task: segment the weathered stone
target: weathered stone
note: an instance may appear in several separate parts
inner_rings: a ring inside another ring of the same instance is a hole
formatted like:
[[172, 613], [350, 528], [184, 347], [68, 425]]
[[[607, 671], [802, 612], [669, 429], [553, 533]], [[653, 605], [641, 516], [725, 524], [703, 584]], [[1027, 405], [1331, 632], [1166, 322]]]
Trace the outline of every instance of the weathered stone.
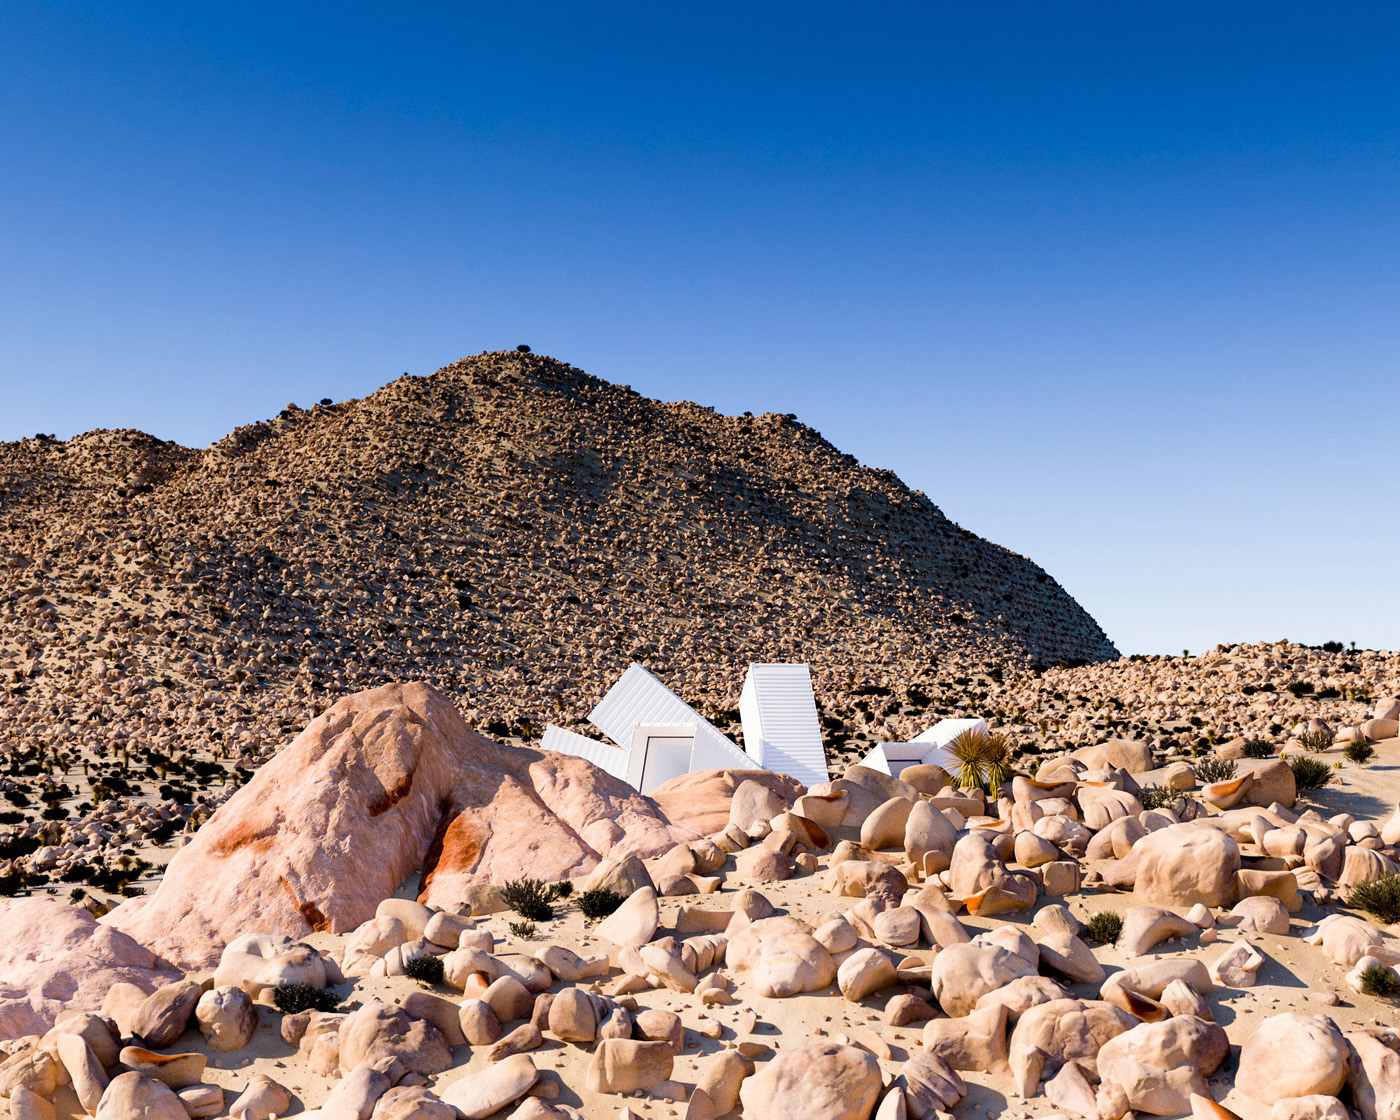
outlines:
[[1325, 1016], [1305, 1016], [1293, 1013], [1283, 1013], [1264, 1020], [1246, 1039], [1241, 1049], [1235, 1087], [1239, 1092], [1268, 1106], [1281, 1099], [1319, 1094], [1335, 1096], [1346, 1082], [1349, 1052], [1346, 1041], [1334, 1023]]
[[667, 1041], [649, 1041], [612, 1038], [599, 1042], [588, 1067], [586, 1078], [588, 1090], [597, 1093], [627, 1093], [649, 1090], [670, 1077], [675, 1053]]
[[802, 1046], [781, 1052], [754, 1075], [743, 1081], [740, 1092], [745, 1120], [866, 1120], [875, 1106], [881, 1087], [881, 1076], [877, 1060], [863, 1049], [832, 1043], [822, 1043]]

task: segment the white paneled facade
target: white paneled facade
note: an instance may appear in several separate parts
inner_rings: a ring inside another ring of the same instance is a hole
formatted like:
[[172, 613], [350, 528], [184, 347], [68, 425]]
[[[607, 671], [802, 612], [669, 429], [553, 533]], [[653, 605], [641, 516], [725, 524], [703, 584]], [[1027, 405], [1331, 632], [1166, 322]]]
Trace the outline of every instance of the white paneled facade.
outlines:
[[809, 669], [805, 664], [784, 664], [763, 663], [750, 665], [741, 695], [740, 708], [746, 753], [763, 768], [786, 774], [810, 787], [829, 780], [819, 721]]

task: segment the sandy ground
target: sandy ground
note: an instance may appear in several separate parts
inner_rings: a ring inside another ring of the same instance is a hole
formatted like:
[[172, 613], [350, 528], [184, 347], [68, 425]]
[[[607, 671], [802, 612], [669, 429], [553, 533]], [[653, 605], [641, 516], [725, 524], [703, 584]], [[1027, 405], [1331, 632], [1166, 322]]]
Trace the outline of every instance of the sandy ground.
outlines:
[[[692, 1084], [699, 1059], [738, 1039], [781, 1049], [844, 1034], [855, 1041], [872, 1031], [890, 1048], [891, 1058], [880, 1062], [888, 1080], [919, 1046], [921, 1024], [896, 1029], [884, 1026], [882, 1010], [895, 988], [860, 1003], [846, 1002], [835, 989], [790, 999], [762, 999], [741, 984], [736, 1004], [704, 1010], [695, 997], [662, 990], [638, 994], [638, 1005], [674, 1010], [686, 1025], [686, 1050], [676, 1063], [673, 1079]], [[1309, 904], [1293, 919], [1293, 936], [1248, 935], [1268, 959], [1254, 988], [1217, 991], [1206, 998], [1232, 1044], [1232, 1055], [1211, 1081], [1219, 1099], [1247, 1120], [1264, 1120], [1269, 1110], [1230, 1090], [1241, 1044], [1263, 1018], [1288, 1011], [1330, 1014], [1343, 1028], [1400, 1023], [1396, 1006], [1352, 992], [1343, 982], [1343, 971], [1297, 935], [1329, 911]], [[317, 1107], [334, 1083], [307, 1073], [299, 1054], [281, 1041], [278, 1012], [264, 1007], [254, 1042], [242, 1051], [222, 1055], [206, 1050], [197, 1031], [188, 1032], [179, 1047], [209, 1055], [208, 1081], [225, 1087], [229, 1104], [254, 1072], [266, 1073], [289, 1088], [298, 1099], [293, 1111]], [[549, 1039], [532, 1055], [544, 1078], [561, 1082], [560, 1101], [578, 1108], [589, 1120], [616, 1120], [625, 1104], [640, 1118], [682, 1117], [685, 1105], [656, 1099], [580, 1096], [591, 1049]], [[1400, 803], [1400, 741], [1379, 743], [1374, 764], [1363, 768], [1345, 764], [1336, 787], [1311, 796], [1310, 802], [1327, 815], [1345, 812], [1380, 822]], [[1016, 1120], [1050, 1115], [1056, 1111], [1044, 1097], [1028, 1102], [1012, 1096], [1008, 1072], [964, 1073], [970, 1091], [955, 1111], [963, 1118], [1008, 1116]], [[592, 936], [577, 908], [569, 907], [528, 942], [511, 937], [506, 929], [514, 914], [495, 915], [480, 922], [499, 937], [498, 951], [530, 953], [555, 940], [585, 954], [609, 950], [609, 945]], [[778, 908], [815, 924], [821, 916], [843, 910], [847, 901], [821, 891], [820, 873], [760, 888]], [[371, 997], [388, 999], [419, 987], [406, 977], [356, 980], [341, 989], [348, 1006]], [[1136, 903], [1132, 895], [1089, 892], [1063, 900], [1080, 919], [1102, 909], [1123, 910]], [[1240, 934], [1224, 929], [1215, 945], [1199, 945], [1194, 938], [1162, 944], [1153, 956], [1188, 954], [1209, 962]], [[453, 1053], [459, 1064], [436, 1079], [438, 1089], [485, 1066], [485, 1048], [463, 1046]], [[681, 904], [727, 907], [733, 885], [716, 896], [662, 900], [662, 924], [668, 928]], [[1003, 923], [1029, 925], [1035, 911], [989, 919], [961, 918], [970, 929], [989, 929]], [[59, 1120], [82, 1115], [70, 1088], [56, 1096]], [[1110, 973], [1129, 963], [1115, 948], [1098, 946], [1094, 951]], [[1329, 992], [1340, 996], [1340, 1007], [1324, 1007], [1314, 997]], [[322, 948], [335, 947], [340, 938], [317, 934], [311, 941]], [[1095, 986], [1080, 985], [1071, 990], [1079, 998], [1096, 998]], [[700, 1032], [717, 1024], [719, 1039]], [[406, 884], [401, 896], [412, 897], [414, 884]], [[911, 954], [933, 959], [931, 949]], [[458, 996], [444, 987], [437, 994]]]

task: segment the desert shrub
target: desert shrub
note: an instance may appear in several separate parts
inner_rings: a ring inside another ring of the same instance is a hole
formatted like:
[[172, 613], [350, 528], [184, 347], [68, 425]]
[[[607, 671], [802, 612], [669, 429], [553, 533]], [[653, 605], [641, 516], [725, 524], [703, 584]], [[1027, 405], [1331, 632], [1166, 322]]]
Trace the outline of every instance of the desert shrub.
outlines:
[[1348, 906], [1365, 911], [1387, 924], [1400, 921], [1400, 872], [1393, 872], [1375, 880], [1356, 884], [1352, 889], [1347, 902]]
[[550, 888], [540, 880], [531, 878], [525, 878], [508, 882], [502, 888], [503, 899], [508, 907], [525, 919], [532, 921], [550, 921], [554, 916], [553, 909], [551, 904], [553, 896]]
[[1358, 765], [1363, 765], [1370, 761], [1375, 755], [1375, 748], [1369, 743], [1355, 741], [1348, 744], [1343, 751], [1349, 760]]
[[575, 888], [573, 882], [569, 880], [562, 880], [553, 884], [550, 889], [551, 897], [555, 899], [561, 900], [569, 898], [573, 893]]
[[1246, 743], [1243, 748], [1244, 757], [1251, 759], [1262, 759], [1271, 758], [1275, 755], [1276, 751], [1273, 745], [1257, 740], [1253, 740]]
[[1321, 751], [1330, 747], [1333, 742], [1333, 736], [1330, 732], [1319, 730], [1309, 730], [1296, 736], [1298, 744], [1305, 750], [1311, 752]]
[[1101, 911], [1094, 914], [1087, 922], [1084, 929], [1084, 939], [1091, 944], [1113, 944], [1122, 933], [1123, 919], [1121, 915], [1112, 911]]
[[1012, 742], [1008, 736], [999, 732], [990, 733], [968, 729], [958, 735], [948, 744], [948, 749], [958, 763], [957, 771], [953, 776], [957, 786], [964, 788], [984, 788], [988, 794], [995, 796], [1002, 785], [1010, 781], [1014, 774], [1010, 761], [1012, 754]]
[[1214, 758], [1207, 758], [1193, 765], [1192, 769], [1198, 781], [1204, 784], [1209, 784], [1235, 778], [1237, 771], [1235, 760]]
[[1175, 791], [1153, 785], [1149, 785], [1139, 789], [1136, 795], [1139, 802], [1145, 810], [1159, 809], [1167, 806], [1174, 800], [1176, 795]]
[[309, 984], [289, 984], [277, 986], [273, 991], [272, 1000], [276, 1009], [286, 1015], [291, 1015], [306, 1010], [333, 1012], [338, 1008], [340, 1002], [339, 997], [328, 991], [317, 988]]
[[526, 939], [532, 938], [535, 934], [537, 928], [534, 922], [521, 920], [510, 923], [508, 927], [510, 933], [517, 938]]
[[1310, 694], [1314, 691], [1314, 687], [1310, 682], [1304, 681], [1296, 681], [1285, 686], [1287, 691], [1291, 693], [1295, 698], [1300, 698], [1305, 695]]
[[404, 974], [426, 985], [433, 985], [442, 984], [444, 977], [444, 967], [443, 960], [438, 956], [428, 953], [410, 957], [404, 964]]
[[1335, 777], [1334, 770], [1325, 762], [1305, 754], [1290, 757], [1288, 763], [1293, 772], [1297, 789], [1301, 791], [1321, 789], [1332, 783]]
[[625, 900], [621, 894], [606, 888], [596, 888], [583, 892], [578, 899], [579, 909], [587, 919], [594, 920], [603, 918], [613, 913]]
[[1393, 968], [1384, 964], [1373, 964], [1363, 969], [1360, 976], [1361, 990], [1364, 994], [1381, 999], [1390, 999], [1400, 992], [1400, 979]]

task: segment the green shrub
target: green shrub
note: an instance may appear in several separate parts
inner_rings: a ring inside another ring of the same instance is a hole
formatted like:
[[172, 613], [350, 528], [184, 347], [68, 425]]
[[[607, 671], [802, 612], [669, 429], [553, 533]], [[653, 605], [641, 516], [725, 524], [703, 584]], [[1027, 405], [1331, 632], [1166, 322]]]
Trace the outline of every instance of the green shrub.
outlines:
[[1400, 979], [1393, 968], [1384, 964], [1374, 964], [1363, 969], [1360, 976], [1361, 990], [1364, 994], [1377, 998], [1386, 999], [1393, 998], [1400, 990]]
[[317, 988], [309, 984], [289, 984], [276, 987], [272, 995], [274, 1005], [282, 1014], [290, 1015], [306, 1010], [315, 1010], [325, 1012], [333, 1012], [339, 1007], [340, 999], [331, 992]]
[[443, 960], [439, 957], [430, 953], [426, 953], [409, 958], [404, 964], [404, 974], [426, 985], [438, 985], [442, 983], [444, 978], [444, 967]]
[[1375, 755], [1375, 749], [1371, 744], [1364, 742], [1351, 742], [1344, 748], [1344, 753], [1349, 760], [1358, 765], [1363, 765], [1369, 762]]
[[1121, 915], [1112, 911], [1101, 911], [1094, 914], [1085, 925], [1084, 939], [1091, 944], [1113, 944], [1122, 933], [1123, 919]]
[[1235, 777], [1237, 772], [1237, 767], [1234, 760], [1214, 758], [1207, 758], [1195, 764], [1192, 768], [1197, 780], [1203, 784], [1209, 784], [1229, 780]]
[[1297, 741], [1301, 748], [1306, 751], [1313, 752], [1325, 750], [1333, 744], [1334, 738], [1331, 732], [1319, 730], [1309, 730], [1296, 736]]
[[621, 894], [606, 888], [596, 888], [583, 892], [578, 899], [579, 909], [587, 919], [594, 920], [604, 918], [616, 911], [625, 899]]
[[1010, 782], [1014, 774], [1011, 762], [1014, 745], [1008, 736], [1001, 732], [987, 732], [979, 730], [970, 730], [959, 733], [946, 747], [958, 764], [954, 778], [957, 785], [963, 788], [982, 788], [994, 798], [1002, 785]]
[[1352, 889], [1347, 902], [1348, 906], [1365, 911], [1387, 924], [1400, 921], [1400, 872], [1393, 872], [1375, 880], [1356, 884]]
[[1326, 762], [1305, 754], [1289, 757], [1288, 762], [1293, 772], [1297, 789], [1301, 791], [1322, 789], [1332, 783], [1335, 777], [1333, 769]]
[[553, 896], [550, 888], [540, 880], [531, 878], [525, 878], [505, 883], [502, 889], [503, 898], [507, 906], [523, 918], [532, 921], [548, 921], [553, 919], [554, 915], [551, 903]]
[[1253, 740], [1246, 743], [1243, 748], [1243, 756], [1250, 759], [1265, 759], [1274, 757], [1276, 750], [1274, 746], [1259, 740]]
[[559, 900], [568, 899], [573, 893], [575, 888], [573, 882], [569, 880], [562, 880], [551, 885], [550, 891], [552, 898]]
[[1176, 797], [1175, 791], [1152, 785], [1139, 788], [1136, 797], [1144, 810], [1160, 809], [1169, 805]]
[[537, 928], [534, 922], [528, 921], [516, 921], [509, 924], [508, 928], [510, 933], [514, 936], [521, 939], [528, 939], [534, 936]]

